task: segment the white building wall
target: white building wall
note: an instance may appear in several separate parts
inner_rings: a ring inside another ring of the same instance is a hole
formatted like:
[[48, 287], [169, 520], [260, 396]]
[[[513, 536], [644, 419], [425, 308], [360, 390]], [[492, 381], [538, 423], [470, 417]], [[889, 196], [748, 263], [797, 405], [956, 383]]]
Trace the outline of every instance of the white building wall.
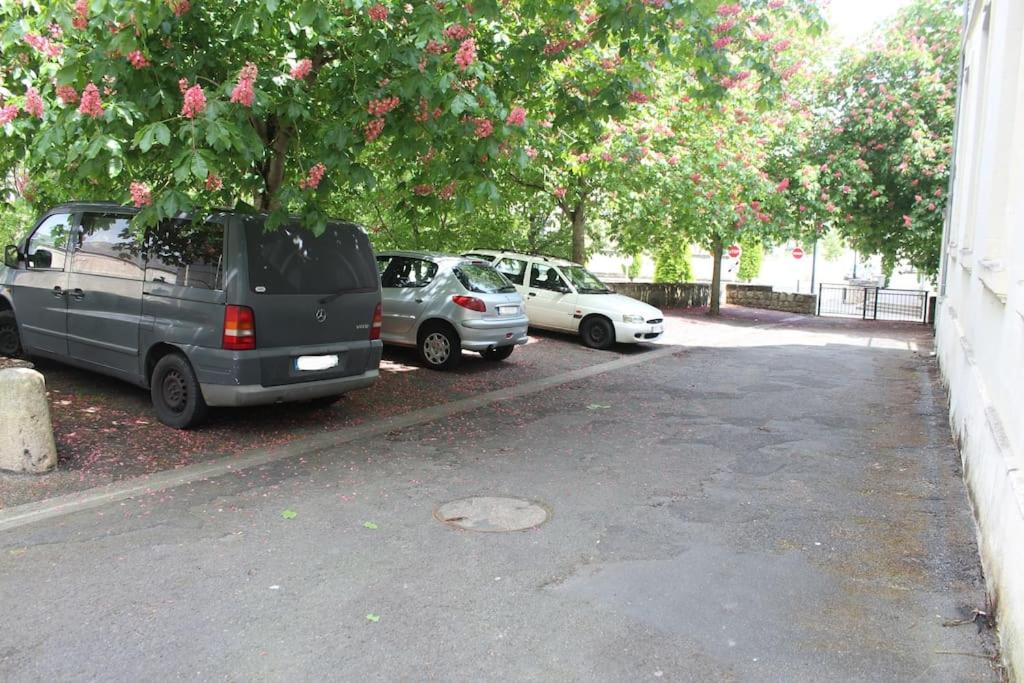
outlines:
[[974, 0], [968, 11], [964, 39], [964, 67], [959, 93], [960, 103], [950, 209], [943, 252], [943, 273], [937, 324], [937, 349], [943, 376], [949, 387], [951, 425], [961, 450], [965, 476], [979, 526], [980, 546], [989, 593], [996, 611], [1004, 655], [1012, 674], [1024, 680], [1024, 0]]

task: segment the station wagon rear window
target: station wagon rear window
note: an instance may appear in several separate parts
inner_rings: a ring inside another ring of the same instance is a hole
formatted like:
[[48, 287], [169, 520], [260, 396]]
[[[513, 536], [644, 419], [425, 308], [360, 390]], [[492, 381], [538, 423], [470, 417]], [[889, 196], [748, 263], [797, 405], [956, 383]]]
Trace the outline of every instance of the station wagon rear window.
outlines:
[[328, 224], [323, 234], [316, 236], [310, 231], [296, 224], [289, 224], [269, 232], [265, 231], [263, 220], [247, 220], [246, 235], [250, 287], [258, 293], [319, 295], [341, 293], [349, 291], [376, 291], [379, 285], [379, 276], [370, 244], [365, 234], [357, 226], [334, 223]]

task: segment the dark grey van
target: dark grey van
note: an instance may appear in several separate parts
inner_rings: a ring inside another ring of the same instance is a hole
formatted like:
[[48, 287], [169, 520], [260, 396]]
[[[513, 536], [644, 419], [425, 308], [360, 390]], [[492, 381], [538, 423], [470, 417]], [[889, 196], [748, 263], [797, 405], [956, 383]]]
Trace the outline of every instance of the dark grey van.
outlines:
[[239, 406], [315, 399], [325, 403], [346, 392], [370, 385], [378, 378], [380, 356], [381, 293], [374, 255], [366, 234], [353, 224], [333, 223], [318, 237], [295, 221], [267, 232], [265, 214], [214, 213], [205, 222], [167, 221], [140, 236], [129, 226], [134, 210], [114, 204], [77, 203], [58, 206], [46, 213], [20, 245], [6, 247], [0, 277], [0, 354], [46, 357], [111, 375], [149, 389], [158, 418], [170, 427], [187, 428], [200, 423], [210, 406]]

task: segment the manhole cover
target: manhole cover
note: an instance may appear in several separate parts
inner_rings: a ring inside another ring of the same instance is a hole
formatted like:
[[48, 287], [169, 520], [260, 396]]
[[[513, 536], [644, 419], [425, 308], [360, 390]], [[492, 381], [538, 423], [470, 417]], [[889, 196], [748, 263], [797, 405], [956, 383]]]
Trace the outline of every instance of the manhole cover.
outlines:
[[439, 521], [471, 531], [490, 532], [517, 531], [537, 527], [549, 518], [549, 511], [541, 504], [523, 499], [504, 497], [472, 497], [444, 503], [435, 510], [434, 515]]

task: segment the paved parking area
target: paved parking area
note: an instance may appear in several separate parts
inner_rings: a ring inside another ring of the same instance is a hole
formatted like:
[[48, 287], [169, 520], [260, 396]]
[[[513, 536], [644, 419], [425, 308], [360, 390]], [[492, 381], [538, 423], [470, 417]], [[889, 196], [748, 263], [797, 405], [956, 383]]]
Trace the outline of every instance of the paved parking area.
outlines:
[[[302, 451], [250, 468], [233, 472], [0, 532], [0, 679], [261, 679], [746, 680], [995, 680], [991, 633], [946, 624], [985, 606], [972, 525], [925, 329], [738, 313], [727, 325], [682, 317], [674, 320], [668, 349], [635, 350], [595, 357], [564, 338], [545, 338], [523, 351], [520, 366], [423, 381], [423, 371], [395, 371], [394, 410], [446, 396], [533, 381], [624, 357], [630, 363], [461, 412], [316, 452]], [[553, 513], [544, 525], [515, 534], [462, 532], [435, 520], [434, 510], [447, 501], [474, 495], [512, 495], [541, 503]], [[339, 429], [356, 416], [364, 392], [307, 429]], [[242, 431], [224, 415], [213, 430]], [[246, 428], [264, 429], [258, 417], [245, 416]]]

